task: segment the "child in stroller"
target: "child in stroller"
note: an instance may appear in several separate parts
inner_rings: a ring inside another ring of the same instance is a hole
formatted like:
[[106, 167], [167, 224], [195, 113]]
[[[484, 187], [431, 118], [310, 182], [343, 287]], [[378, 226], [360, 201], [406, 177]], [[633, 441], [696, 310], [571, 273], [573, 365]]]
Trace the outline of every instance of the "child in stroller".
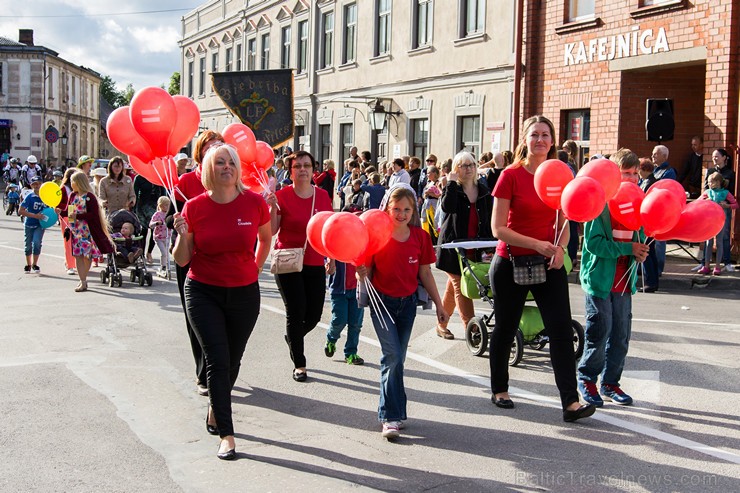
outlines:
[[112, 288], [116, 283], [120, 287], [122, 283], [122, 276], [120, 269], [130, 267], [130, 282], [138, 282], [141, 287], [145, 284], [152, 286], [152, 275], [147, 271], [146, 264], [142, 255], [144, 250], [142, 227], [136, 215], [127, 210], [119, 210], [110, 214], [108, 219], [112, 232], [111, 236], [116, 246], [116, 253], [108, 255], [106, 268], [100, 272], [101, 281], [109, 284]]

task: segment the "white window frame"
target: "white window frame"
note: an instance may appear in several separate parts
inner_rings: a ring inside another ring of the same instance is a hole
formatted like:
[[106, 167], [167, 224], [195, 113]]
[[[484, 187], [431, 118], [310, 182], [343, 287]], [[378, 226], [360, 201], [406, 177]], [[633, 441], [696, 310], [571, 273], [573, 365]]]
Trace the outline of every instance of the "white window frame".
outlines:
[[333, 67], [334, 49], [334, 29], [335, 19], [334, 10], [329, 10], [331, 11], [322, 12], [321, 21], [321, 40], [320, 69], [325, 69]]
[[225, 51], [225, 71], [227, 72], [231, 72], [232, 70], [233, 58], [233, 48], [231, 47], [227, 47]]
[[374, 56], [376, 57], [389, 55], [391, 51], [392, 35], [392, 0], [376, 0], [375, 7], [376, 14], [375, 18], [374, 49]]
[[236, 54], [235, 65], [235, 70], [237, 71], [241, 71], [242, 69], [242, 45], [241, 43], [236, 45], [235, 50]]
[[188, 60], [188, 78], [187, 80], [188, 84], [188, 96], [192, 98], [194, 95], [194, 60]]
[[[412, 41], [411, 45], [413, 49], [423, 48], [431, 46], [433, 41], [434, 13], [434, 0], [413, 0], [413, 10], [411, 31], [412, 35]], [[424, 27], [427, 35], [422, 39], [422, 27]], [[422, 13], [424, 13], [426, 22], [422, 25]]]
[[252, 37], [247, 40], [247, 70], [256, 70], [257, 66], [257, 37]]
[[282, 27], [281, 28], [281, 69], [290, 68], [290, 61], [292, 42], [292, 26], [287, 25]]
[[569, 0], [567, 3], [568, 7], [567, 16], [568, 22], [575, 22], [594, 18], [595, 14], [595, 0]]
[[[459, 37], [464, 39], [472, 37], [481, 36], [485, 33], [486, 25], [485, 21], [486, 15], [486, 0], [459, 0]], [[471, 8], [475, 16], [475, 28], [470, 30], [470, 18]]]
[[[342, 64], [352, 63], [356, 61], [357, 39], [357, 2], [344, 5], [343, 10], [343, 32], [342, 55]], [[349, 15], [351, 11], [353, 11], [353, 15]]]
[[297, 24], [297, 28], [298, 44], [296, 52], [296, 73], [301, 74], [306, 73], [308, 69], [308, 63], [309, 31], [309, 27], [308, 20], [299, 20]]
[[265, 32], [260, 35], [260, 70], [267, 70], [271, 67], [269, 66], [270, 60], [270, 32]]

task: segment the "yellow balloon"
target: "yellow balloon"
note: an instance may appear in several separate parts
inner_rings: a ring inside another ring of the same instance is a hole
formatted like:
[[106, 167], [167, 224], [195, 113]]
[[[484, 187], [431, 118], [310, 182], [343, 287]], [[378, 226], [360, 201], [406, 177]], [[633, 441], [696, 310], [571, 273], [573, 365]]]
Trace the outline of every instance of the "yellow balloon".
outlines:
[[61, 202], [62, 194], [60, 187], [56, 183], [52, 182], [46, 182], [40, 187], [39, 192], [39, 196], [44, 204], [48, 206], [53, 208], [57, 206]]

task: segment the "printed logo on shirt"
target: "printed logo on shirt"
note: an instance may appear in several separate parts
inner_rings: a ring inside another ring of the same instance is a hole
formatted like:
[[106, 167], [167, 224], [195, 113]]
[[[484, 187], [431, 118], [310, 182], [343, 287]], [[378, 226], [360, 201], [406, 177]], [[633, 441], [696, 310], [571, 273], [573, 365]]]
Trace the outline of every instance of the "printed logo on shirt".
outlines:
[[418, 259], [413, 257], [409, 257], [409, 264], [414, 264], [418, 263]]
[[237, 221], [237, 225], [240, 226], [251, 226], [253, 222], [249, 221], [242, 221], [241, 218], [238, 218]]
[[616, 240], [627, 241], [631, 239], [633, 235], [632, 231], [614, 229], [612, 230], [613, 238]]

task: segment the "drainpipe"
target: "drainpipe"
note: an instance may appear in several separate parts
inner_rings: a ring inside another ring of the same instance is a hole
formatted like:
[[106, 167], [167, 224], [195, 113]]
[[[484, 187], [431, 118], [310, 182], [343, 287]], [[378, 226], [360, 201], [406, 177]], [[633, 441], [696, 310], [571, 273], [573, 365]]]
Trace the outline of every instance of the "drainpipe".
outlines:
[[313, 35], [313, 47], [310, 54], [312, 60], [308, 61], [308, 67], [311, 67], [311, 72], [309, 82], [310, 114], [310, 153], [315, 156], [318, 148], [319, 128], [317, 117], [318, 105], [317, 101], [318, 85], [318, 77], [317, 73], [320, 57], [319, 50], [321, 45], [320, 40], [320, 25], [321, 19], [316, 1], [312, 3], [309, 21], [310, 30], [309, 35]]
[[519, 140], [520, 114], [521, 84], [522, 82], [522, 56], [523, 34], [524, 0], [517, 0], [516, 38], [515, 45], [514, 83], [513, 108], [513, 121], [512, 125], [513, 129], [513, 138], [512, 147], [517, 147]]

